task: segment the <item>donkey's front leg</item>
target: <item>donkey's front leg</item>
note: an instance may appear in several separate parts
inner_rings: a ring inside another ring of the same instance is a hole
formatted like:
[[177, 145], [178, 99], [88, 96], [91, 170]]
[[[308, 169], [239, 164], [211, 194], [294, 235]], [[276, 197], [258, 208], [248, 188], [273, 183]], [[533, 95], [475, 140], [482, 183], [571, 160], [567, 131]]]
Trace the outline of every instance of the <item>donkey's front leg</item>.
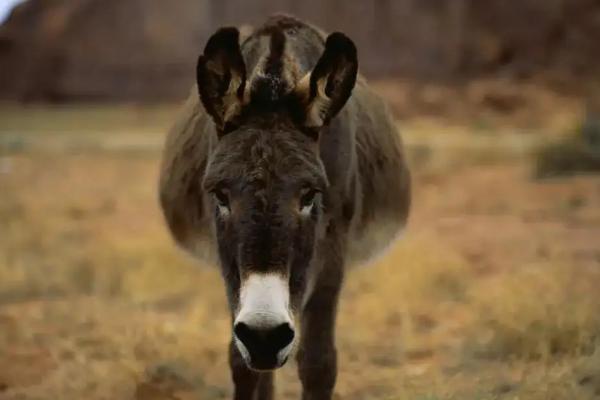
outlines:
[[256, 372], [248, 368], [234, 342], [232, 341], [230, 345], [230, 365], [234, 386], [234, 400], [273, 400], [273, 372]]
[[304, 309], [302, 321], [302, 335], [297, 357], [299, 373], [303, 389], [302, 400], [330, 400], [332, 396], [337, 374], [337, 358], [335, 344], [335, 322], [338, 297], [342, 283], [343, 267], [340, 262], [339, 265], [331, 266], [336, 269], [325, 272], [324, 281], [319, 282]]

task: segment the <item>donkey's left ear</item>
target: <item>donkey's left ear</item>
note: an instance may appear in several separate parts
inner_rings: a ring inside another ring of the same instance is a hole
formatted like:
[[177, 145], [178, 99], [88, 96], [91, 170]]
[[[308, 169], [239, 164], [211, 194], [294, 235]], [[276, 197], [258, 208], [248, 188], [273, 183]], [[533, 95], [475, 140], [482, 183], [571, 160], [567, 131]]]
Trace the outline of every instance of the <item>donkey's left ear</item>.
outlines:
[[341, 110], [351, 95], [356, 82], [358, 69], [357, 50], [351, 39], [341, 33], [337, 32], [328, 36], [325, 45], [325, 49], [312, 72], [306, 75], [298, 84], [294, 90], [305, 108], [305, 125], [309, 128], [319, 128], [329, 123], [332, 118]]
[[242, 104], [246, 78], [246, 70], [239, 43], [239, 31], [235, 28], [222, 28], [210, 37], [202, 55], [198, 58], [197, 69], [197, 82], [200, 98], [206, 110], [212, 117], [220, 132], [239, 114]]

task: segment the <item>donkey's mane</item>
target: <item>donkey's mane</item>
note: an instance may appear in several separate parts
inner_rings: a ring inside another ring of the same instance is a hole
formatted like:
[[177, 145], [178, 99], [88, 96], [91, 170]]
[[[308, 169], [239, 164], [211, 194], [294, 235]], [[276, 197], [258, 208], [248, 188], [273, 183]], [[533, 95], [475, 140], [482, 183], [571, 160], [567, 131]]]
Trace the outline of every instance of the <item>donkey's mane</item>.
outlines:
[[[323, 34], [313, 27], [295, 18], [285, 15], [274, 15], [249, 35], [241, 45], [246, 61], [249, 74], [248, 75], [249, 98], [251, 103], [264, 105], [275, 104], [284, 99], [296, 85], [303, 75], [312, 69], [322, 51], [325, 42]], [[306, 52], [307, 48], [314, 51]]]

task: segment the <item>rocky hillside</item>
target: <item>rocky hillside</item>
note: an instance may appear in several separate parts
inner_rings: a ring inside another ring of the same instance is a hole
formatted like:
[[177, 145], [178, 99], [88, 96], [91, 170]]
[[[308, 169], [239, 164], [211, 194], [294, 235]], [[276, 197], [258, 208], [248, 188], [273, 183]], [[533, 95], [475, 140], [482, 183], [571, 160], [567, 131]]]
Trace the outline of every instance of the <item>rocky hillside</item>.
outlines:
[[352, 36], [358, 44], [363, 72], [371, 76], [401, 76], [412, 79], [453, 81], [476, 76], [500, 75], [519, 79], [543, 76], [562, 82], [576, 82], [583, 76], [593, 76], [600, 68], [600, 3], [596, 0], [557, 0], [508, 2], [501, 0], [376, 0], [369, 2], [358, 0], [255, 0], [179, 0], [175, 3], [162, 0], [30, 0], [16, 8], [9, 19], [0, 29], [0, 97], [21, 100], [142, 100], [175, 99], [185, 96], [193, 79], [194, 62], [209, 34], [222, 24], [256, 23], [272, 12], [288, 12], [307, 19], [329, 30], [343, 30]]

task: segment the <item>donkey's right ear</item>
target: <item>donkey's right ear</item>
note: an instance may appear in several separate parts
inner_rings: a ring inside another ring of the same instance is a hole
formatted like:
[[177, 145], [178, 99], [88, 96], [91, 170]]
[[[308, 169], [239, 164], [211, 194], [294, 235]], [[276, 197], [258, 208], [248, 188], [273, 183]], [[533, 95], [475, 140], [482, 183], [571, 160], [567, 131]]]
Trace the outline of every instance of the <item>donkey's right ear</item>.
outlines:
[[225, 131], [227, 126], [241, 111], [246, 81], [246, 70], [239, 43], [239, 32], [237, 28], [221, 28], [211, 36], [207, 43], [203, 54], [199, 57], [197, 65], [197, 84], [200, 98], [206, 110], [212, 117], [220, 132]]
[[351, 39], [339, 32], [334, 32], [327, 37], [324, 51], [313, 70], [300, 80], [294, 91], [304, 107], [304, 123], [307, 128], [319, 129], [330, 122], [346, 103], [351, 95], [356, 82], [358, 70], [357, 50]]

